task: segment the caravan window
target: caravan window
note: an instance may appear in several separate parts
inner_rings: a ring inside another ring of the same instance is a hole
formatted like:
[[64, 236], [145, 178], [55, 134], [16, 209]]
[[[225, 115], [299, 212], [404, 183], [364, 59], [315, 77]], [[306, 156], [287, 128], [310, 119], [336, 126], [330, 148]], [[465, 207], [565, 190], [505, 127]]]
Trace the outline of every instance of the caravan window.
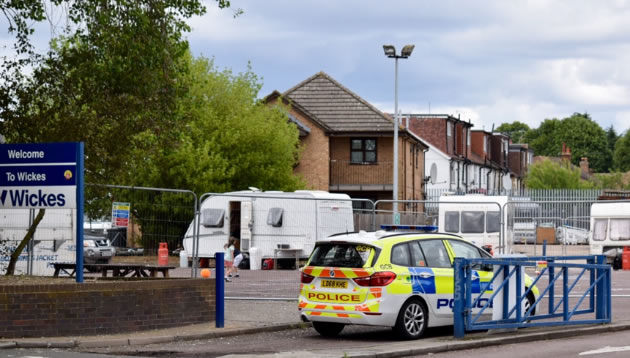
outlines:
[[485, 216], [484, 212], [480, 211], [469, 211], [465, 212], [462, 212], [461, 217], [461, 233], [484, 233], [484, 222]]
[[630, 219], [610, 219], [610, 239], [615, 241], [620, 240], [630, 240]]
[[282, 225], [283, 212], [283, 208], [279, 208], [275, 207], [276, 208], [271, 208], [268, 213], [267, 220], [267, 224], [272, 226], [275, 227], [281, 227]]
[[445, 232], [459, 233], [459, 221], [460, 219], [459, 212], [455, 211], [449, 211], [445, 212], [445, 229], [444, 227]]
[[201, 224], [205, 227], [223, 227], [224, 218], [225, 210], [223, 209], [207, 208], [202, 210], [201, 215]]
[[595, 219], [594, 223], [593, 234], [593, 240], [598, 241], [602, 241], [606, 239], [606, 235], [607, 229], [608, 219]]
[[500, 214], [501, 213], [492, 211], [493, 212], [487, 212], [486, 215], [486, 232], [489, 233], [495, 233], [500, 231]]

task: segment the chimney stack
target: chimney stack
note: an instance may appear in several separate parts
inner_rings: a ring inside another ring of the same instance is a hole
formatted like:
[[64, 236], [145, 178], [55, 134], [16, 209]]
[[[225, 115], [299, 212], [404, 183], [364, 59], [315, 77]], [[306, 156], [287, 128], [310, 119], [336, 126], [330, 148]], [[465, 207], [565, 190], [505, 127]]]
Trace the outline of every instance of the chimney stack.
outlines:
[[563, 161], [570, 162], [571, 160], [571, 149], [563, 142], [562, 146], [562, 150], [561, 157]]
[[582, 178], [585, 178], [589, 176], [590, 174], [589, 164], [588, 159], [587, 157], [582, 157], [579, 164]]

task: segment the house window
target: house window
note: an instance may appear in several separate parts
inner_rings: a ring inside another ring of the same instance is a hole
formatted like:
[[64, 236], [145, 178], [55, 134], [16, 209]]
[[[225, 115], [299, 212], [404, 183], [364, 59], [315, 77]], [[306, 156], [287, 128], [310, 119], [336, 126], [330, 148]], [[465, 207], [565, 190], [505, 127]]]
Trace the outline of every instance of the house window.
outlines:
[[467, 146], [470, 146], [471, 144], [471, 130], [469, 129], [467, 129]]
[[452, 135], [453, 127], [452, 129], [452, 124], [451, 122], [447, 122], [447, 136], [451, 137]]
[[351, 163], [376, 163], [376, 139], [351, 139]]

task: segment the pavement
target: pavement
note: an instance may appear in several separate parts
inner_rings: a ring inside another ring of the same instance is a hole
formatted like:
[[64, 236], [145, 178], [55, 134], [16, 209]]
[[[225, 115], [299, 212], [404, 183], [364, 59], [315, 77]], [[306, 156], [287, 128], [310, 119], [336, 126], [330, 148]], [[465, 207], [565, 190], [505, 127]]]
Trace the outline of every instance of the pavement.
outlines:
[[[198, 340], [301, 328], [310, 325], [299, 321], [295, 301], [265, 301], [227, 300], [226, 305], [226, 318], [224, 327], [218, 329], [215, 322], [165, 329], [110, 335], [70, 337], [50, 337], [15, 339], [0, 339], [0, 348], [65, 348], [69, 349], [160, 344], [177, 341]], [[271, 354], [267, 356], [276, 358], [287, 357], [353, 357], [360, 358], [401, 357], [499, 345], [553, 339], [558, 339], [582, 335], [591, 335], [630, 329], [630, 317], [609, 324], [573, 326], [568, 330], [566, 326], [556, 327], [539, 327], [499, 332], [480, 332], [468, 334], [461, 340], [450, 336], [422, 338], [418, 340], [368, 344], [364, 345], [360, 348], [344, 349], [342, 354], [338, 349], [321, 349], [310, 351], [296, 351]], [[240, 354], [233, 357], [256, 357], [265, 356], [260, 354]]]
[[[225, 318], [224, 327], [218, 328], [214, 321], [201, 324], [165, 329], [106, 335], [66, 337], [49, 337], [14, 339], [0, 339], [0, 348], [47, 348], [76, 349], [104, 347], [136, 346], [152, 344], [162, 344], [170, 342], [199, 340], [261, 333], [308, 327], [310, 323], [300, 322], [296, 300], [262, 300], [228, 299], [225, 303]], [[610, 324], [546, 327], [537, 327], [497, 332], [484, 332], [467, 333], [463, 339], [456, 339], [451, 336], [428, 337], [411, 341], [379, 342], [362, 344], [360, 348], [325, 349], [285, 352], [265, 355], [257, 354], [241, 354], [229, 356], [242, 358], [267, 356], [276, 358], [293, 357], [352, 357], [361, 358], [402, 357], [500, 345], [596, 334], [626, 330], [630, 330], [630, 315], [623, 309], [616, 309], [617, 315]], [[174, 277], [190, 277], [190, 270], [183, 269], [174, 271]]]

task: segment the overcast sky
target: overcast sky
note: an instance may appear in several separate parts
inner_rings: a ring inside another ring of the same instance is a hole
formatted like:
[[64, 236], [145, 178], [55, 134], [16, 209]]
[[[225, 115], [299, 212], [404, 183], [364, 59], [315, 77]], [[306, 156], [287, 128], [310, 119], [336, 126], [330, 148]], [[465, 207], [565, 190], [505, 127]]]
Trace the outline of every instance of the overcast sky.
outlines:
[[[612, 125], [619, 134], [630, 128], [630, 1], [525, 0], [450, 0], [381, 1], [376, 0], [231, 0], [233, 9], [218, 10], [215, 1], [206, 0], [208, 14], [189, 20], [193, 31], [187, 35], [194, 54], [212, 58], [220, 69], [229, 68], [236, 72], [245, 72], [249, 61], [253, 70], [263, 80], [262, 97], [276, 90], [283, 92], [321, 70], [383, 111], [392, 113], [394, 109], [394, 60], [384, 56], [382, 44], [392, 44], [399, 50], [406, 44], [415, 44], [415, 50], [410, 58], [399, 61], [399, 108], [402, 113], [437, 113], [454, 115], [473, 122], [475, 128], [488, 130], [504, 122], [520, 121], [536, 128], [544, 118], [565, 118], [576, 112], [587, 113], [605, 129]], [[51, 35], [44, 25], [35, 42], [44, 47]], [[9, 44], [14, 40], [6, 34], [6, 21], [0, 21], [3, 26], [0, 44]], [[232, 17], [237, 7], [245, 12], [237, 18]]]
[[471, 120], [475, 128], [488, 130], [504, 122], [520, 121], [536, 128], [544, 118], [565, 118], [576, 112], [587, 112], [605, 129], [611, 125], [620, 133], [630, 128], [630, 1], [503, 1], [457, 1], [299, 0], [231, 0], [232, 7], [244, 9], [244, 13], [235, 19], [232, 10], [220, 10], [208, 2], [208, 14], [190, 21], [194, 30], [188, 36], [194, 54], [213, 58], [220, 68], [228, 67], [237, 72], [245, 71], [250, 61], [254, 72], [263, 78], [262, 97], [275, 90], [283, 92], [319, 71], [323, 71], [383, 111], [394, 112], [394, 60], [384, 56], [382, 44], [392, 44], [399, 50], [406, 44], [415, 44], [415, 50], [410, 58], [399, 61], [399, 108], [402, 113], [445, 113]]

